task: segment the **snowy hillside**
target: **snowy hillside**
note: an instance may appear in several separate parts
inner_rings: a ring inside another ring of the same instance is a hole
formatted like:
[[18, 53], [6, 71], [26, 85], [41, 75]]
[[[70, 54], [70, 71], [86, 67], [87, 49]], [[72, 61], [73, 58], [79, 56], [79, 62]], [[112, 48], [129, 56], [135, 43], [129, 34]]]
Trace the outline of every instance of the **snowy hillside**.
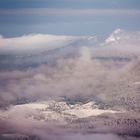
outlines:
[[121, 111], [106, 110], [100, 109], [93, 103], [95, 102], [89, 102], [85, 104], [79, 103], [78, 105], [78, 103], [74, 105], [68, 104], [65, 102], [59, 102], [52, 100], [51, 101], [39, 103], [32, 103], [20, 105], [18, 105], [11, 107], [9, 112], [5, 111], [6, 112], [1, 112], [1, 114], [0, 116], [5, 118], [8, 117], [8, 118], [14, 115], [15, 111], [19, 110], [18, 111], [18, 113], [21, 112], [23, 116], [25, 116], [30, 118], [31, 117], [36, 117], [36, 114], [30, 114], [30, 112], [28, 116], [27, 116], [26, 111], [24, 115], [24, 110], [27, 109], [31, 110], [34, 112], [38, 112], [38, 120], [40, 117], [40, 120], [45, 121], [62, 121], [66, 123], [67, 123], [68, 120], [75, 120], [80, 118], [84, 118], [93, 116], [97, 116], [106, 113], [121, 113]]

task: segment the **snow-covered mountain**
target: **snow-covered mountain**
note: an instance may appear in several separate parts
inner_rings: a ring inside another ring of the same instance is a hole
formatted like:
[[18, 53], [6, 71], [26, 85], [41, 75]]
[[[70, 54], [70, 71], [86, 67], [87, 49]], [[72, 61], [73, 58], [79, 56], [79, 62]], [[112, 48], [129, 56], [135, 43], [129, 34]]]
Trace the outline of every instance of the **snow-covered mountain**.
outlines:
[[130, 42], [132, 45], [132, 42], [135, 46], [135, 44], [139, 44], [140, 42], [140, 32], [136, 32], [128, 31], [122, 29], [118, 29], [116, 30], [112, 33], [111, 34], [105, 41], [106, 44], [111, 44], [109, 45], [123, 43], [129, 44]]
[[[133, 53], [133, 55], [140, 51], [139, 47], [140, 41], [140, 32], [132, 32], [124, 30], [118, 29], [117, 28], [105, 41], [102, 37], [98, 36], [66, 36], [44, 35], [30, 35], [17, 38], [11, 38], [9, 39], [1, 38], [3, 43], [1, 44], [0, 51], [0, 66], [1, 64], [0, 70], [9, 70], [18, 69], [23, 70], [28, 69], [35, 68], [43, 64], [48, 64], [46, 65], [54, 66], [59, 59], [69, 59], [78, 57], [82, 54], [80, 54], [83, 47], [88, 48], [91, 54], [91, 57], [96, 58], [99, 60], [114, 60], [114, 58], [120, 60], [125, 59], [129, 60], [130, 59], [124, 56], [127, 51], [129, 54]], [[22, 41], [27, 40], [29, 40], [25, 42], [24, 46], [19, 45]], [[36, 43], [38, 38], [40, 43]], [[5, 54], [4, 52], [5, 51], [9, 54]], [[12, 42], [8, 44], [5, 43], [8, 42]]]

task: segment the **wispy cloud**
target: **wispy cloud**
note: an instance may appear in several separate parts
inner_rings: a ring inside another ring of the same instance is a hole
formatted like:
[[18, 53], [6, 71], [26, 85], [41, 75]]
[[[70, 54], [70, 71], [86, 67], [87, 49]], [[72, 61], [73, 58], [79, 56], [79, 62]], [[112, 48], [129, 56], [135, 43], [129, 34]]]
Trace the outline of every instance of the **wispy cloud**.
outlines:
[[59, 9], [61, 8], [22, 8], [20, 9], [0, 9], [0, 15], [56, 15], [60, 16], [67, 15], [74, 15], [72, 16], [80, 15], [78, 16], [83, 15], [105, 15], [103, 16], [108, 15], [127, 15], [131, 16], [136, 15], [140, 15], [140, 10], [136, 9], [79, 9], [63, 8]]

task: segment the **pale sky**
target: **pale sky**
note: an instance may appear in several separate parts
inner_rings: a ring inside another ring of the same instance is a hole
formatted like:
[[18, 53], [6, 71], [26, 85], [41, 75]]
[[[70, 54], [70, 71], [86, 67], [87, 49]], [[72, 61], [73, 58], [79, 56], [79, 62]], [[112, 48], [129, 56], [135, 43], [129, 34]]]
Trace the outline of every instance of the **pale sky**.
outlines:
[[7, 37], [19, 36], [27, 34], [38, 33], [44, 34], [67, 35], [104, 35], [108, 34], [114, 30], [119, 28], [124, 29], [138, 31], [140, 30], [140, 0], [0, 0], [0, 35]]

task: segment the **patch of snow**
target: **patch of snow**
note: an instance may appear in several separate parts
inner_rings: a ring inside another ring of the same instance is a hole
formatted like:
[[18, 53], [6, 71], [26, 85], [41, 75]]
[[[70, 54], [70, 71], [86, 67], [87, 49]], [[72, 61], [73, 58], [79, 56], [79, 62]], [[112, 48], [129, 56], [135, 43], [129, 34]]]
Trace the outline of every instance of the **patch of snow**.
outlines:
[[113, 37], [115, 36], [111, 36], [105, 40], [105, 43], [109, 43], [114, 42], [117, 40]]

